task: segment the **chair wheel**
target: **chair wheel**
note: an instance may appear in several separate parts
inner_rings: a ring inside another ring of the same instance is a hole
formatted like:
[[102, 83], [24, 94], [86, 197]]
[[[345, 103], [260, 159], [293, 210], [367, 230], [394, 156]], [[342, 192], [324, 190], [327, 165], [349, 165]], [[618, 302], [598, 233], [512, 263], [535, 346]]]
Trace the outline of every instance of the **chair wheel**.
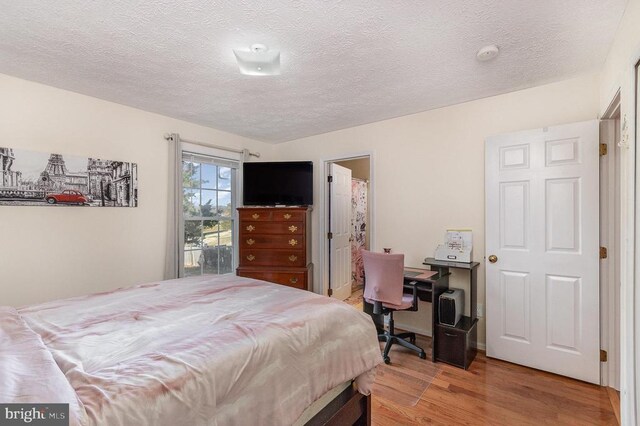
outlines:
[[384, 363], [386, 364], [390, 364], [390, 357], [386, 356], [385, 358], [384, 356]]
[[425, 352], [421, 352], [420, 354], [419, 352], [419, 357], [422, 359], [426, 359], [426, 354]]

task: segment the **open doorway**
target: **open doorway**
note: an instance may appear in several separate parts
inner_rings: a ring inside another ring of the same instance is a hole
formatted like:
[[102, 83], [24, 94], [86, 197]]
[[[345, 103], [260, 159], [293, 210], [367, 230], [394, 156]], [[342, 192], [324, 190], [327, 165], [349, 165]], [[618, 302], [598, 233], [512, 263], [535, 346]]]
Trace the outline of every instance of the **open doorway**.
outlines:
[[364, 273], [361, 250], [369, 250], [372, 246], [372, 190], [371, 155], [335, 159], [325, 162], [327, 175], [326, 206], [326, 218], [327, 236], [325, 250], [327, 261], [326, 275], [329, 295], [349, 302], [362, 300]]

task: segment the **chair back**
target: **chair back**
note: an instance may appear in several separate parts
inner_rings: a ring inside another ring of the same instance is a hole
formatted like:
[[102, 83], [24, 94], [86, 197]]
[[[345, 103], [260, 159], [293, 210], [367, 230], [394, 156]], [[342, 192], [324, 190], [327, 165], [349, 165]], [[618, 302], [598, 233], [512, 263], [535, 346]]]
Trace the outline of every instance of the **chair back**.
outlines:
[[367, 299], [395, 305], [399, 305], [402, 303], [404, 276], [404, 254], [390, 254], [378, 253], [362, 250], [365, 274], [365, 286], [364, 297]]

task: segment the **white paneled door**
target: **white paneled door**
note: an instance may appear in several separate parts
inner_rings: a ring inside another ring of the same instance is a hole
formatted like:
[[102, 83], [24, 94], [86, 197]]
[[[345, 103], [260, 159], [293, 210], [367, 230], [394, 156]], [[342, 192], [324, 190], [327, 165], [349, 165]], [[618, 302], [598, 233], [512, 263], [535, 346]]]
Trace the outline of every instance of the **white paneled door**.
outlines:
[[490, 137], [486, 142], [486, 290], [487, 352], [488, 356], [594, 383], [600, 383], [599, 339], [599, 123], [595, 120]]
[[351, 283], [352, 279], [351, 264], [351, 217], [352, 211], [351, 188], [352, 171], [344, 167], [331, 163], [329, 173], [332, 178], [330, 194], [330, 230], [332, 237], [330, 244], [330, 271], [332, 296], [341, 300], [348, 298], [351, 294]]

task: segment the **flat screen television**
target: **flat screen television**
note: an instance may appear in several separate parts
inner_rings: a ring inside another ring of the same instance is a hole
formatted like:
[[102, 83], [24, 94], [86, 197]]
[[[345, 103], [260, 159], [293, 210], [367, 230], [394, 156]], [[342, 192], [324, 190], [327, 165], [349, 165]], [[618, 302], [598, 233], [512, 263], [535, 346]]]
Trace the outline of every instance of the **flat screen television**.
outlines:
[[247, 206], [255, 206], [292, 205], [309, 206], [313, 204], [313, 164], [310, 160], [303, 162], [249, 162], [243, 164], [243, 204]]

